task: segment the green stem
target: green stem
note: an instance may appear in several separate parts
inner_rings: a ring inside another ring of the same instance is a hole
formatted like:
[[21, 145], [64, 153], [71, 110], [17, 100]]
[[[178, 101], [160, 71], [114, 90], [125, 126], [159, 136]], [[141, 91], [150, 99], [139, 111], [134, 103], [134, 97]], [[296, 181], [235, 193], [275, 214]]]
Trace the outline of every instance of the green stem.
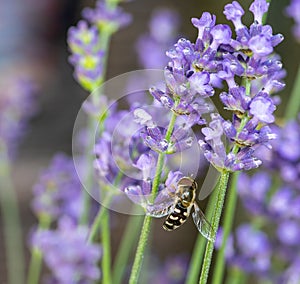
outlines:
[[114, 195], [114, 187], [118, 187], [119, 184], [124, 173], [120, 172], [119, 172], [115, 178], [113, 185], [113, 187], [107, 187], [107, 191], [102, 203], [102, 205], [95, 218], [91, 226], [90, 233], [88, 238], [88, 242], [90, 243], [94, 241], [100, 228], [102, 223], [101, 222], [104, 215], [108, 211], [107, 209], [111, 202]]
[[84, 190], [83, 195], [84, 203], [83, 205], [84, 209], [80, 218], [80, 225], [83, 225], [88, 224], [89, 219], [90, 215], [90, 209], [91, 197], [89, 193], [90, 190], [93, 186], [93, 160], [94, 158], [92, 152], [93, 154], [93, 149], [95, 142], [95, 136], [94, 136], [97, 123], [97, 122], [94, 117], [90, 116], [88, 118], [87, 132], [88, 130], [87, 136], [88, 134], [88, 144], [85, 151], [86, 153], [85, 158], [86, 156], [86, 169], [85, 180], [84, 184], [86, 187]]
[[114, 265], [113, 276], [113, 281], [112, 283], [116, 284], [120, 284], [127, 265], [130, 253], [133, 247], [134, 243], [136, 243], [138, 237], [137, 235], [141, 228], [143, 219], [141, 216], [131, 216], [129, 220], [124, 233], [122, 237], [122, 241], [118, 250], [118, 251]]
[[286, 107], [285, 116], [286, 119], [289, 120], [297, 118], [297, 115], [299, 111], [300, 105], [300, 63], [299, 65], [296, 77], [294, 83], [290, 98], [289, 97], [288, 103]]
[[11, 182], [11, 171], [9, 157], [8, 159], [6, 145], [0, 141], [0, 183], [1, 181], [0, 190], [0, 202], [2, 214], [5, 246], [7, 259], [8, 283], [13, 284], [17, 284], [24, 283], [25, 276], [24, 263], [24, 253], [23, 246], [22, 229], [17, 197], [15, 190]]
[[[32, 250], [31, 254], [31, 258], [29, 266], [28, 276], [27, 280], [27, 284], [38, 284], [39, 282], [42, 265], [42, 260], [43, 258], [42, 253], [37, 247], [33, 247]], [[45, 217], [40, 218], [39, 222], [38, 231], [44, 230], [48, 229], [51, 223], [51, 219], [49, 217], [45, 216]]]
[[225, 283], [228, 284], [241, 284], [245, 283], [245, 276], [244, 272], [240, 269], [236, 267], [234, 267], [230, 269], [228, 276]]
[[134, 284], [138, 283], [138, 280], [142, 264], [143, 256], [144, 258], [144, 253], [148, 239], [150, 231], [151, 223], [152, 219], [150, 216], [146, 215], [144, 219], [143, 225], [136, 253], [135, 258], [130, 277], [129, 282], [129, 284]]
[[[214, 233], [214, 237], [215, 237], [218, 229], [224, 202], [229, 176], [229, 172], [225, 171], [221, 173], [220, 182], [218, 190], [218, 194], [215, 206], [214, 205], [215, 210], [212, 219], [212, 226]], [[214, 248], [214, 242], [209, 241], [207, 244], [201, 273], [200, 277], [199, 284], [206, 284], [207, 282], [210, 266], [213, 252]]]
[[88, 242], [91, 243], [94, 241], [100, 228], [102, 220], [105, 214], [107, 214], [108, 209], [106, 208], [110, 203], [112, 199], [113, 195], [109, 193], [108, 193], [105, 199], [104, 200], [100, 210], [98, 212], [92, 224], [90, 232], [88, 239]]
[[[200, 234], [199, 233], [193, 250], [193, 253], [189, 267], [189, 269], [187, 275], [186, 284], [192, 284], [196, 283], [198, 278], [199, 278], [199, 267], [201, 266], [205, 247], [206, 241], [206, 239]], [[209, 221], [211, 219], [213, 212], [215, 200], [216, 200], [218, 191], [217, 188], [218, 188], [219, 180], [209, 199], [209, 201], [206, 207], [206, 217]]]
[[102, 271], [103, 275], [102, 282], [104, 284], [110, 284], [112, 283], [111, 278], [111, 257], [110, 246], [111, 248], [110, 239], [110, 231], [109, 214], [109, 210], [105, 208], [104, 213], [101, 220], [102, 224], [101, 229], [101, 236], [103, 252], [102, 259]]
[[[141, 269], [143, 257], [148, 239], [150, 231], [151, 223], [152, 218], [146, 214], [144, 221], [139, 241], [135, 257], [131, 273], [129, 283], [134, 284], [138, 283], [139, 274]], [[160, 153], [158, 157], [155, 176], [153, 181], [152, 190], [152, 202], [153, 202], [157, 194], [159, 187], [162, 172], [166, 153]], [[166, 134], [165, 138], [167, 142], [170, 142], [171, 135], [173, 131], [175, 124], [177, 115], [173, 112], [172, 114]]]
[[218, 250], [217, 258], [214, 270], [213, 279], [212, 283], [218, 284], [224, 282], [222, 282], [224, 274], [225, 262], [225, 251], [228, 238], [232, 228], [235, 213], [237, 198], [237, 184], [239, 173], [240, 172], [235, 172], [232, 176], [232, 178], [230, 186], [228, 191], [226, 207], [225, 207], [223, 227], [223, 238], [221, 247], [219, 251]]

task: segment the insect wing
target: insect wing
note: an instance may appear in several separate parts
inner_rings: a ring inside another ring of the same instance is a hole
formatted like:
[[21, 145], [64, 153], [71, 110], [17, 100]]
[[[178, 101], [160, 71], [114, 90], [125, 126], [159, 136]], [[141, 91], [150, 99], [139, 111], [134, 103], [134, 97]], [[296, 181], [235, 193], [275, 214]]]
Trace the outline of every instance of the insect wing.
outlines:
[[206, 238], [210, 241], [214, 242], [215, 240], [214, 235], [215, 237], [215, 235], [212, 228], [210, 224], [207, 220], [204, 214], [199, 207], [195, 201], [194, 204], [194, 211], [192, 214], [193, 219], [196, 226], [200, 233]]
[[173, 210], [175, 205], [174, 202], [175, 197], [174, 193], [167, 190], [168, 189], [163, 189], [157, 196], [153, 204], [148, 203], [146, 207], [147, 215], [157, 218], [160, 218], [170, 214]]
[[159, 218], [169, 215], [173, 210], [174, 208], [174, 202], [171, 203], [171, 204], [167, 202], [168, 203], [156, 204], [149, 204], [146, 208], [147, 212], [146, 215], [148, 215], [152, 217]]

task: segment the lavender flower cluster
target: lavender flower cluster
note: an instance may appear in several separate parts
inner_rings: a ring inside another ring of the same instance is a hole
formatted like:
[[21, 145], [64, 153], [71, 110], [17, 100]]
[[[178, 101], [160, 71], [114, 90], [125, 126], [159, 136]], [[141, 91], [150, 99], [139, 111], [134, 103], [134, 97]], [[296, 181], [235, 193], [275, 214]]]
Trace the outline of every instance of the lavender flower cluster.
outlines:
[[[255, 0], [250, 7], [250, 11], [254, 14], [254, 23], [248, 28], [242, 24], [241, 18], [244, 13], [243, 9], [236, 1], [225, 6], [224, 13], [227, 19], [232, 21], [235, 27], [236, 38], [232, 38], [232, 32], [229, 26], [215, 23], [217, 17], [205, 12], [200, 19], [193, 18], [192, 23], [198, 30], [198, 38], [194, 44], [182, 37], [167, 54], [171, 60], [165, 69], [166, 89], [153, 88], [149, 90], [157, 101], [177, 115], [184, 115], [187, 119], [187, 128], [197, 124], [203, 125], [207, 122], [201, 117], [210, 110], [202, 99], [215, 95], [214, 87], [221, 87], [223, 82], [227, 83], [228, 91], [220, 93], [220, 98], [226, 110], [232, 112], [232, 121], [224, 120], [219, 114], [211, 113], [211, 123], [202, 129], [205, 139], [198, 141], [207, 160], [220, 170], [234, 171], [254, 169], [262, 163], [253, 153], [259, 146], [264, 145], [270, 147], [269, 140], [276, 138], [267, 125], [274, 122], [273, 112], [276, 108], [276, 101], [269, 95], [285, 86], [280, 80], [283, 76], [282, 65], [273, 49], [283, 40], [282, 34], [273, 35], [271, 26], [261, 24], [263, 15], [268, 9], [268, 3], [263, 0]], [[234, 145], [228, 153], [222, 139], [224, 134]], [[240, 87], [238, 82], [243, 83]]]
[[56, 154], [53, 158], [48, 168], [43, 171], [33, 189], [34, 197], [32, 203], [32, 207], [35, 214], [38, 218], [46, 218], [54, 222], [58, 220], [63, 216], [66, 215], [73, 219], [76, 222], [78, 222], [83, 210], [82, 197], [82, 187], [75, 170], [73, 160], [63, 154]]
[[167, 258], [164, 263], [160, 265], [159, 269], [155, 269], [158, 271], [151, 277], [150, 278], [150, 283], [157, 283], [174, 284], [178, 284], [183, 283], [186, 277], [186, 275], [188, 267], [188, 258], [186, 255], [180, 254]]
[[94, 244], [88, 244], [86, 241], [89, 231], [87, 227], [83, 226], [79, 226], [66, 216], [59, 220], [58, 226], [56, 230], [42, 230], [37, 232], [33, 237], [32, 241], [36, 247], [43, 253], [45, 262], [52, 273], [46, 280], [47, 283], [60, 283], [64, 284], [79, 283], [91, 284], [100, 278], [100, 270], [97, 265], [101, 255], [101, 249], [100, 245]]
[[[262, 18], [268, 9], [267, 1], [253, 1], [249, 10], [254, 14], [254, 21], [249, 29], [242, 24], [241, 18], [245, 10], [236, 1], [225, 6], [224, 13], [227, 19], [233, 22], [237, 38], [232, 39], [229, 27], [217, 25], [216, 31], [211, 35], [220, 41], [224, 36], [226, 40], [220, 42], [227, 45], [222, 47], [229, 51], [223, 55], [222, 70], [218, 71], [218, 77], [226, 81], [228, 88], [228, 92], [222, 92], [219, 97], [227, 110], [232, 111], [233, 115], [232, 121], [226, 121], [217, 115], [213, 116], [209, 128], [204, 128], [205, 141], [199, 142], [208, 160], [218, 168], [225, 168], [231, 171], [252, 169], [257, 167], [262, 163], [254, 153], [257, 148], [262, 145], [270, 147], [269, 140], [276, 138], [267, 125], [274, 122], [273, 112], [276, 108], [274, 99], [269, 95], [285, 86], [279, 81], [282, 76], [282, 64], [272, 49], [283, 40], [282, 34], [273, 35], [271, 26], [262, 24]], [[220, 139], [223, 133], [235, 144], [228, 154]], [[243, 86], [239, 86], [236, 81], [239, 76], [242, 80]]]
[[117, 7], [111, 8], [106, 1], [97, 1], [95, 9], [85, 8], [82, 13], [84, 20], [79, 21], [77, 27], [71, 27], [68, 32], [68, 45], [72, 54], [69, 59], [70, 63], [75, 67], [74, 75], [75, 79], [79, 82], [82, 87], [88, 91], [92, 91], [101, 85], [103, 78], [104, 50], [109, 37], [120, 28], [129, 24], [131, 20], [130, 15], [125, 13], [121, 8]]
[[[131, 110], [117, 110], [116, 105], [110, 109], [108, 114], [104, 123], [103, 131], [97, 141], [95, 148], [96, 159], [94, 163], [94, 166], [98, 175], [100, 186], [104, 189], [109, 185], [115, 185], [117, 181], [117, 188], [121, 191], [126, 193], [130, 199], [139, 204], [143, 200], [143, 196], [151, 194], [152, 186], [152, 182], [155, 175], [155, 169], [157, 162], [159, 153], [173, 154], [183, 151], [191, 146], [194, 141], [188, 130], [180, 123], [175, 123], [175, 128], [168, 142], [165, 138], [167, 125], [169, 118], [169, 114], [164, 111], [161, 107], [156, 106], [151, 108], [150, 106], [137, 105]], [[166, 168], [163, 175], [171, 177], [173, 173], [171, 170], [168, 174], [167, 170], [175, 167], [171, 160], [166, 160]], [[170, 186], [167, 178], [166, 184], [161, 183], [161, 188], [174, 188], [176, 181]], [[160, 123], [159, 127], [153, 119], [160, 116]], [[117, 190], [115, 194], [121, 193]], [[125, 147], [129, 151], [124, 151]]]
[[79, 219], [83, 212], [83, 192], [81, 184], [76, 173], [72, 159], [62, 154], [57, 154], [51, 162], [49, 167], [42, 173], [39, 180], [34, 187], [34, 198], [32, 204], [33, 210], [43, 227], [49, 227], [50, 223], [55, 225], [50, 229], [39, 229], [34, 232], [31, 241], [32, 247], [42, 252], [45, 262], [52, 273], [45, 281], [49, 283], [92, 283], [100, 277], [100, 271], [97, 265], [101, 255], [101, 249], [99, 245], [86, 243], [89, 231], [88, 226], [79, 225]]
[[[241, 18], [245, 11], [236, 1], [225, 6], [224, 14], [235, 26], [236, 38], [233, 38], [231, 28], [226, 25], [216, 25], [216, 16], [204, 12], [200, 19], [193, 18], [192, 23], [199, 30], [195, 44], [182, 37], [166, 54], [171, 59], [164, 70], [165, 87], [153, 87], [149, 90], [154, 99], [153, 106], [155, 110], [159, 106], [169, 110], [162, 115], [150, 110], [152, 105], [134, 104], [128, 112], [112, 109], [104, 125], [104, 130], [96, 146], [96, 156], [95, 167], [102, 177], [111, 184], [118, 178], [120, 187], [132, 199], [136, 202], [136, 196], [150, 194], [156, 165], [160, 154], [166, 154], [168, 160], [169, 154], [180, 152], [192, 146], [195, 141], [190, 132], [193, 126], [201, 124], [204, 138], [198, 141], [207, 160], [220, 171], [235, 171], [255, 169], [262, 163], [254, 152], [263, 145], [271, 148], [269, 141], [275, 138], [275, 134], [271, 131], [269, 124], [273, 123], [277, 100], [270, 95], [284, 87], [281, 79], [284, 74], [278, 55], [274, 54], [274, 47], [284, 39], [281, 35], [273, 35], [271, 26], [262, 24], [262, 17], [269, 7], [265, 0], [255, 0], [249, 8], [254, 16], [254, 23], [248, 28], [242, 24]], [[218, 113], [212, 113], [213, 109], [207, 99], [213, 96], [217, 87], [221, 87], [225, 82], [229, 91], [219, 94], [225, 109], [233, 116], [231, 121], [223, 119]], [[224, 135], [232, 143], [228, 152], [224, 143]], [[167, 166], [162, 176], [165, 180], [170, 170]], [[174, 125], [170, 130], [167, 125], [174, 119]], [[206, 115], [210, 113], [211, 121], [207, 122]], [[121, 169], [123, 174], [121, 179], [117, 177]], [[123, 150], [129, 146], [129, 153]], [[161, 188], [166, 186], [161, 180]], [[113, 141], [113, 132], [117, 139]], [[121, 131], [116, 131], [116, 124]], [[140, 174], [133, 174], [137, 169]], [[128, 117], [124, 121], [122, 117]]]
[[7, 151], [10, 158], [15, 158], [17, 147], [22, 136], [23, 136], [28, 124], [29, 119], [36, 113], [37, 107], [35, 100], [36, 87], [30, 79], [18, 77], [17, 79], [3, 76], [0, 83], [1, 84], [0, 103], [0, 151]]
[[[253, 223], [246, 223], [238, 227], [235, 232], [235, 240], [232, 235], [227, 247], [227, 259], [230, 265], [236, 266], [248, 273], [252, 273], [262, 279], [267, 279], [272, 281], [272, 283], [298, 283], [300, 280], [298, 267], [300, 256], [299, 244], [300, 222], [300, 196], [299, 192], [300, 164], [300, 154], [299, 150], [300, 136], [300, 124], [296, 121], [290, 121], [282, 128], [277, 127], [273, 130], [277, 135], [277, 139], [272, 143], [273, 149], [260, 154], [264, 164], [260, 171], [251, 176], [241, 173], [238, 184], [238, 192], [244, 206], [253, 217]], [[274, 266], [274, 260], [282, 264], [279, 266]]]
[[[192, 23], [198, 30], [198, 36], [194, 43], [182, 37], [166, 54], [169, 59], [164, 70], [164, 85], [149, 88], [153, 99], [152, 105], [140, 101], [130, 105], [130, 110], [121, 110], [114, 103], [103, 117], [101, 128], [94, 150], [95, 158], [94, 164], [101, 190], [119, 194], [114, 187], [125, 193], [134, 202], [140, 204], [148, 211], [148, 200], [144, 198], [154, 192], [158, 199], [164, 197], [162, 189], [167, 188], [169, 192], [174, 192], [181, 177], [185, 175], [171, 159], [172, 155], [188, 149], [198, 142], [207, 160], [220, 172], [231, 172], [258, 168], [264, 160], [271, 171], [280, 172], [283, 178], [289, 185], [270, 189], [271, 179], [267, 173], [259, 173], [252, 177], [242, 176], [240, 194], [248, 210], [264, 218], [259, 220], [280, 220], [277, 230], [277, 244], [271, 242], [266, 234], [250, 224], [244, 224], [237, 229], [236, 240], [231, 236], [226, 257], [231, 263], [267, 278], [271, 276], [271, 259], [274, 253], [274, 247], [278, 248], [280, 258], [290, 266], [280, 279], [289, 281], [295, 277], [295, 269], [300, 261], [299, 252], [295, 250], [299, 228], [299, 205], [297, 193], [299, 186], [300, 169], [291, 165], [300, 159], [300, 153], [296, 148], [300, 141], [298, 124], [288, 123], [286, 132], [270, 126], [275, 121], [274, 112], [279, 101], [272, 95], [284, 87], [282, 80], [285, 73], [279, 57], [273, 50], [284, 38], [281, 34], [274, 35], [271, 26], [263, 24], [263, 15], [267, 12], [269, 4], [264, 0], [254, 0], [250, 7], [254, 20], [249, 28], [242, 23], [243, 9], [236, 0], [225, 6], [224, 15], [235, 27], [235, 37], [229, 25], [216, 24], [216, 16], [206, 12], [198, 19], [193, 17]], [[63, 156], [56, 156], [49, 167], [41, 176], [34, 190], [33, 210], [40, 221], [47, 219], [54, 228], [35, 231], [31, 245], [42, 252], [45, 261], [52, 274], [48, 282], [71, 283], [92, 283], [101, 276], [97, 264], [101, 256], [101, 246], [86, 242], [89, 226], [78, 224], [84, 210], [81, 186], [71, 160]], [[69, 61], [75, 66], [75, 78], [87, 91], [92, 91], [102, 83], [107, 55], [105, 54], [109, 37], [120, 28], [129, 23], [130, 17], [119, 8], [109, 6], [106, 2], [98, 1], [95, 9], [88, 8], [83, 11], [83, 20], [69, 30], [68, 43], [72, 54]], [[150, 34], [142, 38], [137, 46], [143, 64], [150, 67], [163, 61], [159, 49], [169, 45], [178, 27], [176, 16], [170, 13], [162, 12], [155, 15], [150, 26]], [[164, 279], [164, 284], [170, 279], [175, 283], [180, 282], [185, 271], [181, 261], [166, 267], [167, 275], [159, 275], [157, 279]], [[209, 99], [217, 94], [224, 84], [227, 90], [218, 96], [230, 121], [216, 113]], [[269, 160], [259, 155], [259, 150], [265, 147], [270, 150], [274, 146], [273, 155]], [[191, 133], [194, 126], [201, 126], [203, 138], [197, 141]], [[167, 28], [157, 29], [158, 22]], [[278, 142], [270, 143], [278, 135]], [[225, 140], [230, 140], [230, 146], [226, 146]], [[164, 165], [157, 167], [163, 159]]]

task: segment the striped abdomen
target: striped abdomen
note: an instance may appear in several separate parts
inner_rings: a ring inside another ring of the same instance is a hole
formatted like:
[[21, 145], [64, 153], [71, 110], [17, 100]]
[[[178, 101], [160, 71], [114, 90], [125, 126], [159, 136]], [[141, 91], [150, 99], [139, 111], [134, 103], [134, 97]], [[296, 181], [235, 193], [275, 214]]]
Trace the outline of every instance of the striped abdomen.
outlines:
[[187, 219], [190, 213], [190, 211], [191, 207], [184, 207], [180, 201], [178, 202], [177, 202], [172, 213], [169, 214], [165, 221], [163, 225], [163, 228], [168, 231], [171, 231], [181, 226]]

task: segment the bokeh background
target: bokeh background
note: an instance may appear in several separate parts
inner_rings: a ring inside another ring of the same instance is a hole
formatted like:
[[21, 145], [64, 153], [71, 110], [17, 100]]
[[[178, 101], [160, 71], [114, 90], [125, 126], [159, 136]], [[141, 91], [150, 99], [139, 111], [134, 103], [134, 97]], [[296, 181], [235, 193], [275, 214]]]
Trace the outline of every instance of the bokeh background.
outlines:
[[[32, 193], [32, 187], [42, 169], [47, 166], [52, 156], [59, 151], [71, 154], [72, 132], [75, 119], [82, 102], [88, 95], [73, 79], [73, 70], [68, 61], [68, 51], [66, 41], [67, 29], [78, 22], [82, 8], [86, 6], [93, 5], [95, 1], [70, 0], [0, 0], [0, 74], [4, 75], [9, 71], [13, 74], [29, 76], [36, 85], [38, 110], [31, 120], [26, 134], [20, 143], [18, 155], [13, 164], [13, 180], [18, 196], [20, 206], [25, 249], [27, 258], [29, 258], [28, 243], [28, 236], [31, 228], [36, 222], [30, 208]], [[148, 30], [148, 23], [152, 12], [156, 9], [162, 7], [172, 8], [180, 14], [180, 35], [193, 40], [197, 31], [190, 23], [190, 17], [199, 17], [203, 11], [208, 11], [217, 15], [217, 23], [228, 23], [222, 13], [223, 6], [230, 1], [210, 0], [211, 1], [187, 0], [152, 1], [140, 0], [121, 4], [125, 10], [133, 16], [132, 24], [116, 33], [112, 39], [108, 63], [107, 79], [123, 73], [141, 68], [135, 49], [135, 44], [139, 36]], [[293, 83], [300, 57], [299, 46], [295, 41], [291, 33], [292, 20], [285, 16], [284, 10], [289, 1], [272, 1], [267, 23], [272, 24], [274, 33], [282, 33], [286, 39], [277, 49], [287, 70], [286, 87], [280, 94], [283, 103], [278, 107], [277, 114], [278, 118], [283, 114], [285, 105]], [[151, 251], [159, 258], [163, 259], [173, 254], [182, 253], [190, 254], [197, 234], [190, 219], [185, 226], [191, 227], [173, 232], [170, 239], [170, 233], [161, 230], [162, 220], [157, 220], [151, 242]], [[112, 236], [112, 244], [114, 249], [122, 236], [122, 232], [127, 216], [112, 212], [112, 217], [114, 221]], [[0, 283], [6, 283], [6, 274], [2, 222], [0, 217]], [[249, 7], [251, 1], [241, 1], [244, 8]], [[245, 17], [245, 22], [250, 23], [252, 19]]]

